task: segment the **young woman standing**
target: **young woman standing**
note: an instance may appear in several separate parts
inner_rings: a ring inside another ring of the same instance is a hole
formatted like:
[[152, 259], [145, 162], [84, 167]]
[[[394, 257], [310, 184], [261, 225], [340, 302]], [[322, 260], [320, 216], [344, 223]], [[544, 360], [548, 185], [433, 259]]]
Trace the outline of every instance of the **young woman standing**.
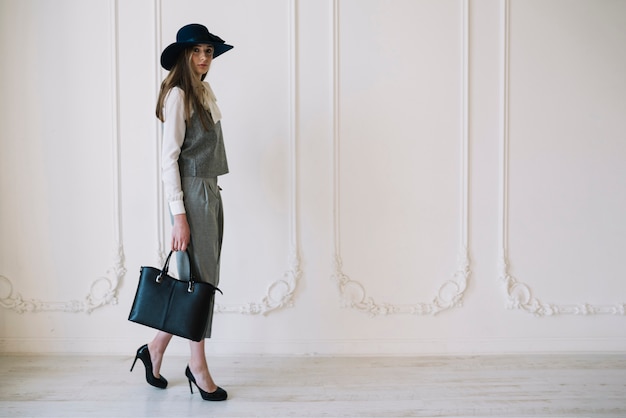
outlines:
[[[170, 72], [162, 83], [156, 107], [156, 115], [163, 123], [162, 174], [165, 191], [173, 221], [171, 247], [177, 254], [179, 276], [188, 273], [190, 261], [197, 280], [210, 283], [217, 288], [219, 281], [219, 269], [223, 230], [222, 203], [217, 178], [228, 172], [228, 167], [220, 123], [221, 115], [215, 96], [208, 83], [204, 81], [213, 59], [233, 48], [201, 24], [189, 24], [177, 31], [176, 42], [165, 48], [161, 56], [161, 66]], [[204, 400], [218, 401], [227, 399], [227, 392], [216, 385], [209, 371], [205, 355], [204, 339], [199, 342], [190, 341], [191, 358], [185, 372], [192, 392], [192, 382], [197, 386]], [[173, 336], [160, 330], [152, 341], [138, 349], [135, 360], [141, 359], [146, 369], [146, 381], [156, 387], [163, 388], [167, 387], [167, 380], [159, 374], [164, 352]], [[212, 308], [204, 338], [211, 336]]]

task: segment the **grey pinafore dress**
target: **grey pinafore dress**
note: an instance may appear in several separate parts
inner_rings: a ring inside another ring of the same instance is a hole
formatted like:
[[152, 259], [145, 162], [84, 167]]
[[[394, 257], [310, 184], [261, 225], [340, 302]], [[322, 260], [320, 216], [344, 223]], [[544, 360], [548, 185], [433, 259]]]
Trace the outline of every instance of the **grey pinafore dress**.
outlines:
[[[201, 109], [207, 113], [209, 129], [205, 129], [196, 111], [187, 123], [184, 140], [178, 160], [184, 204], [191, 235], [190, 244], [188, 250], [196, 280], [209, 283], [218, 288], [219, 283], [220, 260], [223, 232], [223, 207], [217, 180], [218, 176], [228, 173], [228, 168], [220, 121], [214, 124], [209, 111]], [[179, 278], [188, 280], [189, 266], [184, 252], [176, 252]], [[209, 338], [211, 335], [214, 301], [211, 301], [211, 307], [204, 338]]]

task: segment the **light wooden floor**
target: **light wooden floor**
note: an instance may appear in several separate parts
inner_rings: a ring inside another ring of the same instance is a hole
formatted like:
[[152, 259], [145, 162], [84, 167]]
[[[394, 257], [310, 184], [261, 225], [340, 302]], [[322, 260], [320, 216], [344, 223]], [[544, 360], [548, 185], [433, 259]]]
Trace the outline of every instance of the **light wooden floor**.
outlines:
[[0, 417], [25, 417], [619, 417], [626, 418], [626, 355], [536, 355], [514, 356], [356, 358], [298, 357], [258, 357], [210, 359], [212, 373], [218, 384], [229, 391], [230, 400], [219, 403], [202, 401], [198, 393], [190, 394], [184, 371], [187, 359], [180, 357], [167, 357], [162, 370], [170, 385], [166, 390], [155, 389], [145, 383], [142, 365], [139, 361], [133, 373], [128, 373], [133, 357], [0, 356]]

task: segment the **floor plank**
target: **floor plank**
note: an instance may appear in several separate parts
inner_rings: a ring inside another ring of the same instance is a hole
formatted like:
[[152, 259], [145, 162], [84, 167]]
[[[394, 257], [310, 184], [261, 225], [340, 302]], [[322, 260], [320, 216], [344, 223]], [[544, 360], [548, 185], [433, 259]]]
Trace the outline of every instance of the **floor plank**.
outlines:
[[610, 354], [584, 355], [557, 355], [365, 358], [323, 357], [255, 357], [210, 359], [211, 371], [217, 383], [229, 392], [229, 401], [217, 403], [202, 401], [198, 393], [191, 394], [184, 373], [187, 359], [180, 357], [166, 357], [161, 373], [169, 380], [168, 390], [155, 389], [145, 383], [142, 363], [138, 362], [133, 373], [128, 373], [133, 357], [43, 356], [0, 356], [0, 417], [184, 417], [203, 416], [226, 417], [596, 417], [626, 417], [626, 356]]

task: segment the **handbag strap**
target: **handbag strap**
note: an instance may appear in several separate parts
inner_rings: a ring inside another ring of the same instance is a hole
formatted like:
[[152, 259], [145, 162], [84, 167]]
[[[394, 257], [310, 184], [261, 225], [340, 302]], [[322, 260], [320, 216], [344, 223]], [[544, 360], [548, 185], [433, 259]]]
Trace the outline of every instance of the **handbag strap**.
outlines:
[[[189, 270], [189, 278], [188, 292], [192, 293], [196, 282], [195, 277], [193, 271], [193, 265], [190, 253], [186, 249], [185, 252], [188, 258]], [[172, 255], [175, 251], [171, 250], [166, 259], [163, 267], [159, 275], [155, 281], [160, 282], [161, 275], [165, 274], [166, 276], [168, 273], [170, 260]], [[209, 285], [216, 291], [223, 295], [223, 292], [217, 287], [209, 283], [204, 283]]]
[[[185, 249], [185, 254], [187, 255], [189, 267], [189, 278], [190, 278], [189, 282], [196, 282], [195, 277], [194, 275], [192, 261], [190, 253], [186, 250]], [[172, 254], [176, 251], [172, 250], [171, 250], [166, 259], [164, 265], [162, 269], [162, 274], [168, 274], [170, 260], [172, 256]]]

